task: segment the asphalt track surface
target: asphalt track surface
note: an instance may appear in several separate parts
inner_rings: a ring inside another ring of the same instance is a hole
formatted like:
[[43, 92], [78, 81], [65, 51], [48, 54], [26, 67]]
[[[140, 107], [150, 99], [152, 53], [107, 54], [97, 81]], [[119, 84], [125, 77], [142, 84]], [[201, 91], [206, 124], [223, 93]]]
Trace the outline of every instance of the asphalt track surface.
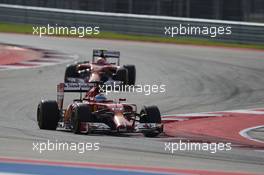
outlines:
[[[123, 93], [117, 95], [120, 97], [127, 97], [129, 102], [135, 103], [140, 106], [144, 104], [148, 105], [157, 104], [163, 114], [188, 113], [264, 107], [264, 52], [251, 50], [234, 49], [149, 43], [120, 41], [59, 38], [41, 38], [29, 36], [10, 34], [0, 34], [0, 43], [6, 43], [24, 45], [45, 49], [57, 50], [61, 52], [80, 55], [80, 60], [91, 59], [92, 48], [101, 48], [112, 49], [121, 51], [121, 64], [135, 64], [137, 69], [137, 84], [166, 84], [166, 93], [155, 94], [148, 96], [140, 93], [136, 94], [129, 94]], [[32, 159], [40, 159], [64, 161], [89, 162], [111, 164], [192, 169], [239, 172], [264, 173], [264, 153], [249, 149], [241, 149], [233, 148], [232, 151], [215, 153], [192, 151], [176, 152], [172, 155], [164, 151], [164, 142], [168, 138], [144, 138], [137, 134], [119, 136], [107, 135], [75, 135], [71, 133], [59, 131], [59, 132], [39, 130], [36, 120], [36, 110], [37, 104], [42, 98], [49, 99], [56, 99], [56, 84], [62, 81], [65, 68], [65, 64], [52, 66], [31, 69], [0, 71], [0, 78], [0, 152], [1, 156]], [[48, 141], [73, 142], [100, 142], [100, 151], [88, 151], [82, 154], [68, 151], [46, 151], [41, 154], [32, 150], [32, 143], [38, 141]]]

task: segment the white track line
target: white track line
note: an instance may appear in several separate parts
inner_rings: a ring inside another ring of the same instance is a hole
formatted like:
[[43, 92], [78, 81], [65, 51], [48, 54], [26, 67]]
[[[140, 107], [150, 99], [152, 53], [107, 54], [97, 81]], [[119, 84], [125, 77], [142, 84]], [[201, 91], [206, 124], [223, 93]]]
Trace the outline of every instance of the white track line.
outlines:
[[67, 55], [67, 59], [60, 59], [53, 57], [55, 58], [40, 58], [36, 60], [42, 60], [40, 61], [25, 61], [19, 62], [17, 63], [27, 64], [30, 66], [18, 65], [0, 65], [0, 71], [14, 70], [21, 69], [29, 69], [43, 67], [47, 66], [51, 66], [61, 64], [72, 62], [79, 58], [78, 55]]
[[238, 113], [249, 114], [260, 115], [264, 115], [264, 111], [257, 111], [260, 110], [264, 110], [264, 108], [254, 108], [252, 109], [241, 109], [235, 110], [219, 111], [202, 112], [196, 113], [191, 113], [187, 114], [189, 113], [181, 114], [166, 114], [161, 116], [166, 117], [171, 117], [188, 116], [195, 117], [195, 116], [199, 117], [200, 116], [222, 116], [224, 115], [220, 113]]
[[250, 130], [257, 129], [263, 127], [264, 127], [264, 125], [259, 125], [261, 126], [258, 126], [247, 128], [243, 130], [242, 129], [239, 133], [241, 136], [253, 141], [261, 143], [264, 143], [264, 141], [263, 141], [256, 139], [253, 138], [247, 134]]
[[31, 174], [26, 174], [16, 173], [12, 173], [0, 172], [0, 175], [29, 175]]
[[223, 116], [223, 114], [219, 114], [207, 113], [192, 113], [188, 114], [175, 114], [163, 115], [164, 118], [171, 117], [194, 117], [192, 118], [199, 117], [212, 117], [219, 116]]
[[250, 110], [233, 110], [231, 111], [222, 111], [225, 112], [230, 113], [234, 113], [249, 114], [260, 115], [264, 115], [264, 111], [260, 111]]

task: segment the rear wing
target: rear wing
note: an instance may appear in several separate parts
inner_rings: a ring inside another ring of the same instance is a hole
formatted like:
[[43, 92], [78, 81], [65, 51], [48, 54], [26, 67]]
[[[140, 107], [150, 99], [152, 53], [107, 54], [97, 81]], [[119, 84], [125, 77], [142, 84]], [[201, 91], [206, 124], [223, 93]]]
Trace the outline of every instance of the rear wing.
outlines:
[[57, 102], [60, 110], [61, 108], [62, 110], [63, 106], [64, 92], [76, 92], [80, 93], [80, 99], [83, 92], [87, 92], [95, 86], [96, 86], [96, 83], [61, 83], [57, 85]]
[[93, 63], [95, 62], [95, 58], [98, 57], [112, 58], [116, 58], [118, 61], [118, 65], [120, 65], [120, 53], [119, 51], [107, 50], [100, 50], [96, 49], [94, 50], [93, 51], [93, 57], [92, 61]]

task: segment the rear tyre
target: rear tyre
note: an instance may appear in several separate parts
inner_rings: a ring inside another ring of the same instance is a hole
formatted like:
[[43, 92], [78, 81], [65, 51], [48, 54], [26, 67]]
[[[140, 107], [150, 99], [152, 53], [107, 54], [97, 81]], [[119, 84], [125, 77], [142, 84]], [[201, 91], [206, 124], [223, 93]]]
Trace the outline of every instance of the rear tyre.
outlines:
[[136, 70], [135, 65], [124, 65], [124, 68], [126, 68], [128, 72], [128, 80], [127, 84], [130, 85], [135, 85], [136, 77]]
[[114, 80], [121, 81], [124, 83], [122, 84], [127, 84], [128, 82], [128, 73], [127, 69], [124, 68], [121, 68], [117, 69], [117, 70]]
[[[161, 122], [161, 117], [160, 112], [157, 106], [144, 106], [141, 111], [140, 114], [141, 115], [140, 119], [140, 123], [155, 123], [160, 124]], [[163, 130], [158, 130], [160, 131], [147, 131], [143, 133], [145, 137], [155, 137], [159, 135], [162, 131]]]
[[85, 104], [79, 104], [76, 108], [74, 112], [73, 111], [72, 121], [73, 129], [72, 129], [75, 134], [80, 134], [80, 130], [81, 122], [93, 122], [92, 115], [91, 111], [89, 106]]
[[38, 125], [40, 129], [52, 130], [56, 130], [58, 123], [58, 122], [60, 118], [60, 112], [58, 108], [58, 105], [56, 101], [47, 101], [43, 100], [38, 104], [37, 113], [37, 117]]
[[68, 78], [78, 78], [79, 76], [77, 69], [77, 64], [69, 64], [71, 65], [67, 65], [65, 72], [64, 78], [64, 82], [69, 82]]

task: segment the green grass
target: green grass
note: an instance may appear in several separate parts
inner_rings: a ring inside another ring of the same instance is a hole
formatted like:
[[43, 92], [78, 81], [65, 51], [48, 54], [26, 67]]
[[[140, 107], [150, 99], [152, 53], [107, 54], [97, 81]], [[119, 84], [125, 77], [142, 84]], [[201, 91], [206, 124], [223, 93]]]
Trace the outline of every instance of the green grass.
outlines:
[[[196, 39], [184, 37], [178, 38], [173, 38], [163, 37], [151, 36], [133, 35], [121, 34], [109, 32], [100, 32], [100, 34], [98, 35], [88, 35], [84, 37], [87, 38], [107, 39], [122, 40], [136, 41], [149, 42], [167, 43], [174, 44], [189, 44], [194, 45], [215, 46], [231, 47], [242, 48], [248, 48], [259, 49], [264, 50], [264, 45], [256, 44], [250, 44], [232, 43], [228, 43], [219, 41], [215, 41], [207, 39]], [[33, 25], [27, 24], [18, 24], [4, 23], [0, 23], [0, 32], [11, 33], [32, 34], [33, 32], [33, 28], [32, 30]], [[68, 36], [64, 35], [60, 35], [58, 36], [69, 37], [79, 37], [74, 35]]]
[[4, 23], [0, 23], [0, 32], [11, 33], [17, 33], [28, 34], [32, 34], [32, 25], [24, 24], [12, 24]]
[[215, 41], [208, 39], [196, 39], [184, 37], [180, 38], [170, 38], [151, 36], [129, 35], [112, 33], [108, 32], [104, 32], [106, 33], [102, 33], [101, 36], [95, 38], [113, 39], [126, 40], [134, 41], [153, 42], [163, 43], [180, 44], [198, 45], [211, 46], [220, 46], [227, 47], [246, 48], [251, 48], [264, 50], [264, 45], [256, 44], [250, 44], [232, 43], [228, 43], [219, 41]]

